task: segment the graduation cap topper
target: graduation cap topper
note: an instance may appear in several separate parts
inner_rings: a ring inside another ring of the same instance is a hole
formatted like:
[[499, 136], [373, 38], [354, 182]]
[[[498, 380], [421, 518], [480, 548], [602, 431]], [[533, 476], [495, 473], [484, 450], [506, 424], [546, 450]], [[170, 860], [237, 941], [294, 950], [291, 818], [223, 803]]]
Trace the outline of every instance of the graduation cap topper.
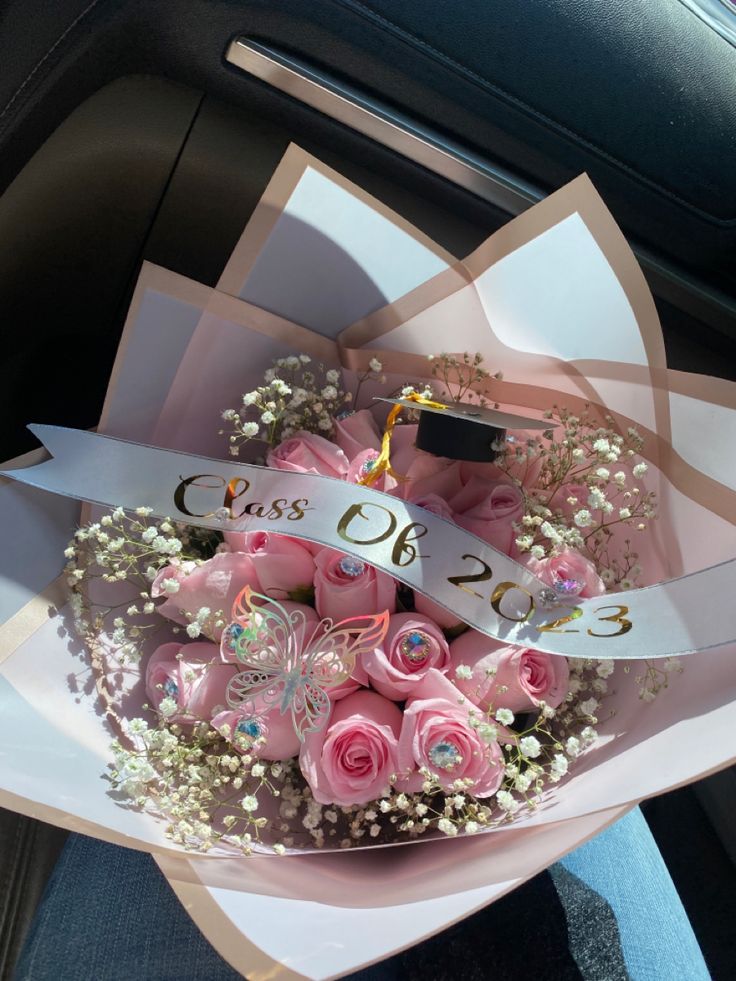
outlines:
[[383, 472], [387, 472], [397, 479], [404, 479], [392, 469], [390, 462], [390, 440], [397, 419], [403, 409], [418, 410], [420, 414], [416, 440], [417, 448], [440, 457], [477, 462], [491, 462], [500, 455], [500, 451], [494, 447], [505, 440], [507, 428], [543, 430], [551, 428], [549, 422], [517, 415], [470, 403], [452, 401], [446, 402], [433, 401], [415, 392], [406, 397], [397, 399], [379, 399], [393, 405], [387, 420], [380, 454], [370, 470], [359, 482], [371, 485]]

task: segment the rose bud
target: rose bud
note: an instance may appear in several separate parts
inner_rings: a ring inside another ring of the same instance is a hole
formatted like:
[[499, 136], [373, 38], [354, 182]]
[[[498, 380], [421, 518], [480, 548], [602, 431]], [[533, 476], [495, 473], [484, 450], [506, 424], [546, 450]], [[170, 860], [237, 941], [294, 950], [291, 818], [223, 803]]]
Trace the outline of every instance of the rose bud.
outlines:
[[450, 646], [453, 668], [465, 665], [472, 670], [472, 677], [467, 679], [453, 677], [454, 684], [482, 710], [507, 708], [514, 712], [533, 709], [543, 701], [552, 708], [559, 706], [567, 693], [569, 674], [568, 662], [564, 656], [548, 654], [540, 651], [500, 643], [480, 632], [470, 629], [453, 641]]
[[[154, 598], [166, 596], [165, 602], [157, 607], [157, 613], [179, 624], [186, 625], [190, 622], [185, 613], [196, 615], [201, 608], [206, 607], [213, 613], [222, 611], [225, 623], [229, 620], [235, 598], [248, 585], [258, 592], [260, 585], [251, 556], [236, 552], [220, 552], [201, 564], [189, 561], [169, 565], [159, 571], [152, 585], [151, 594]], [[215, 627], [212, 632], [213, 638], [219, 641], [223, 627]]]
[[396, 583], [392, 577], [376, 569], [359, 559], [325, 547], [315, 557], [315, 605], [320, 617], [328, 617], [337, 622], [350, 618], [373, 615], [386, 611], [393, 613], [396, 607]]
[[528, 556], [521, 560], [532, 573], [555, 590], [561, 598], [570, 597], [594, 597], [605, 593], [605, 585], [598, 575], [594, 563], [574, 550], [567, 548], [555, 555], [538, 560]]
[[241, 533], [224, 532], [225, 541], [233, 551], [247, 554], [251, 557], [259, 586], [257, 591], [277, 599], [287, 598], [292, 591], [311, 587], [314, 574], [314, 560], [311, 552], [304, 543], [288, 536], [261, 531]]
[[362, 663], [374, 687], [383, 695], [394, 700], [402, 701], [411, 696], [430, 668], [446, 671], [450, 663], [449, 648], [440, 628], [430, 620], [412, 613], [399, 613], [390, 617], [388, 630], [381, 646], [363, 655]]
[[348, 459], [338, 446], [321, 436], [307, 432], [300, 432], [285, 440], [267, 454], [267, 465], [271, 468], [301, 473], [314, 473], [336, 478], [344, 478], [348, 470]]
[[409, 700], [405, 709], [399, 743], [399, 763], [402, 786], [409, 792], [421, 791], [424, 778], [417, 770], [426, 767], [446, 790], [454, 789], [454, 781], [468, 778], [473, 782], [467, 791], [477, 797], [488, 797], [494, 794], [501, 784], [503, 777], [503, 754], [496, 741], [487, 742], [480, 736], [482, 731], [470, 725], [469, 706], [457, 688], [439, 671], [431, 669], [420, 685], [420, 696]]
[[463, 488], [448, 501], [458, 525], [504, 553], [509, 555], [514, 539], [513, 524], [521, 519], [524, 509], [523, 492], [514, 484], [505, 480], [489, 481], [477, 475], [473, 474]]
[[391, 778], [397, 771], [397, 743], [402, 721], [401, 711], [394, 703], [373, 692], [361, 690], [337, 702], [326, 727], [321, 731], [306, 734], [300, 755], [301, 770], [311, 789], [314, 797], [319, 803], [345, 806], [364, 804], [388, 793]]
[[[223, 710], [212, 718], [211, 724], [238, 752], [245, 753], [270, 761], [285, 760], [298, 755], [301, 744], [294, 727], [292, 716], [290, 712], [282, 714], [279, 707], [273, 709], [264, 716], [256, 718], [237, 709]], [[256, 696], [254, 702], [257, 708], [260, 702]]]
[[164, 713], [168, 721], [174, 723], [192, 724], [198, 721], [209, 722], [214, 714], [225, 706], [227, 685], [236, 673], [236, 669], [221, 662], [216, 644], [197, 642], [192, 644], [167, 643], [157, 648], [150, 657], [146, 667], [145, 681], [147, 694], [152, 706], [158, 711], [163, 699], [171, 700], [175, 705], [174, 711]]

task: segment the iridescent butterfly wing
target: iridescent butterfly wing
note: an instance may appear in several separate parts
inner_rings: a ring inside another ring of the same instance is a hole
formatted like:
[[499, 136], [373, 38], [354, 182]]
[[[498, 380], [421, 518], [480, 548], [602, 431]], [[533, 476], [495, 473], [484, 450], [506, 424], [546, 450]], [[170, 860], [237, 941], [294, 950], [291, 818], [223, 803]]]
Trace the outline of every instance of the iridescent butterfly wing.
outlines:
[[388, 627], [389, 614], [385, 611], [380, 614], [348, 619], [335, 624], [327, 618], [319, 624], [302, 655], [304, 711], [295, 718], [295, 728], [301, 742], [307, 733], [317, 731], [323, 727], [330, 712], [329, 690], [341, 684], [350, 677], [360, 654], [370, 652], [383, 641]]
[[280, 707], [284, 713], [288, 707], [289, 684], [300, 661], [300, 651], [306, 631], [306, 620], [303, 611], [288, 612], [277, 601], [246, 588], [236, 598], [232, 611], [232, 620], [223, 633], [222, 645], [229, 661], [233, 657], [248, 669], [237, 674], [228, 685], [226, 696], [229, 705], [241, 711], [244, 716], [255, 719], [262, 718], [275, 708]]
[[331, 710], [327, 690], [340, 684], [349, 677], [361, 652], [373, 649], [384, 638], [388, 624], [388, 614], [355, 618], [335, 624], [328, 619], [315, 626], [307, 624], [302, 611], [289, 613], [275, 600], [255, 593], [247, 587], [236, 599], [233, 609], [233, 623], [228, 626], [228, 643], [233, 644], [237, 659], [249, 669], [236, 675], [228, 685], [227, 698], [229, 704], [257, 720], [278, 707], [282, 715], [290, 711], [295, 731], [302, 742], [306, 733], [316, 731], [324, 725]]

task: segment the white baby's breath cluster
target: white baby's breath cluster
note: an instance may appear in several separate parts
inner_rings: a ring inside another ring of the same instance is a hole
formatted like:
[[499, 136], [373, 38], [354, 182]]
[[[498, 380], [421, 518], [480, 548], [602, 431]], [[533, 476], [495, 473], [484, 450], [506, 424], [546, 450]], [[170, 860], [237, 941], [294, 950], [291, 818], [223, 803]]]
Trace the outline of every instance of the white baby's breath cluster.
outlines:
[[449, 790], [431, 770], [422, 767], [423, 786], [416, 794], [401, 790], [400, 774], [393, 774], [386, 795], [368, 804], [343, 807], [316, 802], [294, 759], [275, 763], [259, 760], [257, 752], [264, 737], [254, 741], [246, 737], [236, 750], [225, 738], [227, 726], [218, 733], [202, 721], [189, 730], [160, 718], [154, 729], [143, 719], [132, 720], [127, 730], [134, 748], [113, 743], [112, 786], [134, 804], [166, 817], [168, 838], [190, 850], [208, 851], [217, 843], [250, 855], [256, 844], [280, 854], [309, 845], [320, 849], [332, 843], [344, 848], [438, 832], [445, 835], [472, 834], [513, 820], [523, 811], [537, 809], [544, 801], [547, 790], [565, 776], [571, 763], [597, 741], [596, 726], [613, 668], [613, 661], [576, 660], [571, 663], [569, 694], [558, 710], [542, 703], [537, 711], [516, 719], [510, 710], [491, 706], [485, 714], [469, 705], [469, 722], [483, 741], [500, 743], [503, 754], [503, 785], [491, 799], [475, 798], [472, 779], [458, 778]]
[[441, 385], [453, 401], [463, 401], [469, 398], [481, 405], [495, 404], [495, 400], [489, 387], [493, 380], [501, 381], [504, 377], [501, 371], [492, 373], [483, 367], [483, 355], [479, 352], [472, 355], [468, 352], [458, 355], [443, 352], [429, 357], [432, 375]]
[[[108, 514], [79, 528], [65, 550], [65, 574], [70, 590], [70, 601], [76, 633], [93, 649], [102, 637], [107, 637], [117, 652], [117, 657], [122, 664], [137, 662], [143, 651], [143, 646], [164, 624], [155, 614], [156, 604], [151, 593], [151, 584], [161, 570], [170, 566], [199, 564], [211, 555], [218, 542], [214, 533], [175, 524], [169, 517], [161, 521], [150, 521], [151, 508], [140, 507], [130, 514], [119, 507]], [[92, 602], [90, 588], [96, 580], [114, 587], [114, 603], [106, 605], [101, 603], [98, 589]], [[213, 618], [210, 610], [196, 612], [191, 618], [198, 626], [198, 633], [211, 633]], [[173, 576], [168, 591], [173, 594], [180, 586]]]
[[[241, 407], [224, 409], [221, 417], [230, 427], [219, 432], [228, 437], [230, 454], [238, 457], [241, 445], [254, 439], [270, 447], [299, 432], [311, 432], [329, 438], [332, 433], [335, 419], [354, 402], [353, 394], [343, 389], [342, 375], [339, 370], [313, 361], [309, 355], [301, 354], [277, 359], [264, 374], [263, 384], [243, 395]], [[358, 388], [367, 379], [380, 373], [382, 365], [373, 358], [368, 369], [358, 377]]]
[[[134, 748], [115, 743], [112, 779], [115, 789], [134, 803], [166, 817], [168, 837], [185, 848], [208, 851], [217, 843], [250, 855], [256, 846], [282, 852], [307, 846], [321, 848], [333, 843], [345, 848], [437, 832], [449, 836], [469, 834], [517, 819], [523, 813], [543, 806], [547, 793], [565, 777], [574, 760], [596, 742], [596, 725], [610, 714], [604, 708], [616, 666], [612, 660], [568, 659], [570, 670], [567, 697], [557, 709], [542, 702], [537, 711], [518, 715], [503, 706], [504, 687], [497, 689], [497, 703], [483, 713], [468, 700], [468, 719], [481, 741], [499, 744], [503, 755], [503, 784], [492, 798], [475, 798], [472, 780], [458, 779], [450, 790], [440, 782], [440, 774], [422, 769], [423, 787], [417, 794], [401, 791], [400, 774], [393, 775], [386, 795], [370, 804], [350, 807], [324, 806], [315, 801], [295, 759], [272, 764], [258, 759], [258, 743], [243, 737], [229, 742], [226, 725], [217, 732], [203, 721], [186, 728], [167, 718], [165, 698], [155, 727], [134, 719], [128, 729]], [[199, 563], [218, 547], [210, 532], [187, 535], [167, 521], [153, 524], [145, 513], [127, 516], [118, 509], [110, 518], [84, 527], [70, 548], [68, 574], [77, 591], [90, 570], [85, 562], [92, 554], [91, 568], [110, 582], [121, 583], [115, 572], [121, 560], [127, 583], [137, 582], [138, 599], [114, 619], [117, 644], [133, 643], [137, 655], [143, 638], [139, 617], [152, 628], [158, 623], [149, 584], [160, 568]], [[642, 699], [648, 700], [667, 684], [667, 674], [680, 668], [672, 658], [637, 678]], [[223, 625], [223, 613], [203, 607], [188, 616], [187, 636], [210, 636]], [[98, 534], [105, 527], [124, 539], [124, 546], [114, 547], [112, 565]], [[86, 627], [90, 635], [105, 625], [105, 616], [97, 611]], [[470, 668], [458, 665], [456, 678], [469, 681]], [[177, 595], [178, 578], [171, 576], [170, 595]], [[169, 543], [177, 534], [182, 548], [176, 548]], [[171, 716], [178, 711], [173, 699]]]
[[[579, 416], [557, 407], [545, 413], [551, 428], [540, 437], [532, 436], [521, 442], [511, 436], [497, 448], [502, 454], [497, 465], [524, 489], [526, 510], [517, 528], [516, 546], [539, 560], [571, 547], [593, 561], [607, 589], [630, 589], [636, 584], [642, 572], [631, 536], [641, 533], [656, 515], [655, 495], [641, 485], [648, 468], [639, 455], [645, 441], [633, 426], [623, 434], [617, 432], [613, 418], [608, 415], [601, 426], [589, 412]], [[623, 528], [627, 536], [621, 544], [617, 531]]]
[[[652, 702], [661, 691], [669, 687], [672, 676], [681, 674], [685, 670], [681, 660], [675, 656], [652, 661], [646, 660], [642, 663], [643, 671], [635, 676], [635, 681], [637, 685], [640, 699], [646, 702]], [[626, 672], [631, 671], [627, 665]]]
[[[261, 813], [264, 794], [277, 799], [293, 774], [293, 762], [265, 763], [249, 752], [235, 752], [218, 732], [204, 722], [188, 729], [161, 719], [156, 727], [149, 727], [147, 720], [138, 718], [128, 724], [128, 746], [118, 740], [112, 744], [113, 760], [110, 777], [113, 788], [137, 807], [147, 809], [167, 820], [166, 837], [186, 849], [207, 852], [219, 843], [249, 856], [266, 828], [273, 830], [273, 821]], [[283, 842], [276, 842], [272, 847], [278, 855], [285, 851]]]
[[[534, 810], [540, 807], [550, 786], [558, 783], [567, 773], [572, 762], [595, 743], [598, 737], [595, 727], [603, 716], [602, 702], [610, 691], [608, 681], [614, 669], [614, 662], [589, 659], [569, 659], [570, 671], [567, 696], [557, 709], [543, 702], [535, 712], [516, 715], [509, 709], [491, 704], [484, 714], [471, 709], [470, 723], [482, 738], [498, 741], [503, 751], [505, 780], [492, 801], [482, 801], [483, 807], [479, 814], [445, 813], [443, 825], [438, 829], [449, 835], [457, 834], [469, 819], [472, 833], [480, 827], [513, 821], [520, 812]], [[499, 685], [495, 693], [502, 703], [506, 688]], [[462, 665], [455, 670], [459, 677], [463, 678]], [[487, 674], [491, 679], [496, 669], [489, 668]], [[473, 801], [471, 788], [469, 800]]]

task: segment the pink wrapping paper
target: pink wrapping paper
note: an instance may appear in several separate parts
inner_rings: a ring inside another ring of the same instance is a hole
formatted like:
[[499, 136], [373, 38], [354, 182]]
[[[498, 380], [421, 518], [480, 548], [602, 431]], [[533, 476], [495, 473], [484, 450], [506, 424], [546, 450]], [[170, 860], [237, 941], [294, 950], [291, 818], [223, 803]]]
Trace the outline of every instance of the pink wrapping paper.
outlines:
[[[542, 410], [556, 400], [573, 409], [584, 401], [606, 406], [622, 423], [635, 422], [648, 437], [645, 453], [652, 464], [646, 483], [659, 494], [660, 516], [649, 536], [646, 572], [655, 581], [704, 568], [736, 556], [736, 467], [698, 435], [710, 431], [736, 434], [736, 384], [668, 370], [654, 304], [630, 250], [587, 179], [580, 178], [503, 228], [461, 264], [435, 250], [444, 266], [433, 278], [329, 338], [237, 298], [206, 289], [154, 267], [145, 267], [128, 320], [100, 426], [102, 432], [198, 453], [221, 454], [217, 412], [253, 385], [272, 358], [303, 351], [353, 372], [375, 355], [383, 362], [388, 380], [368, 394], [387, 392], [407, 378], [428, 377], [426, 357], [448, 347], [482, 351], [490, 367], [505, 372], [494, 393], [503, 407]], [[421, 938], [503, 894], [602, 828], [640, 800], [726, 766], [736, 758], [732, 720], [736, 689], [736, 648], [689, 655], [684, 672], [650, 705], [637, 698], [634, 673], [617, 672], [615, 694], [604, 702], [614, 713], [598, 725], [600, 745], [578, 761], [535, 814], [521, 814], [514, 824], [466, 840], [283, 859], [184, 856], [164, 840], [155, 818], [118, 808], [93, 781], [93, 768], [105, 769], [105, 725], [95, 710], [94, 681], [108, 692], [112, 713], [130, 715], [143, 698], [136, 677], [101, 673], [85, 678], [88, 694], [72, 709], [74, 694], [64, 690], [70, 639], [58, 633], [64, 610], [49, 619], [47, 600], [20, 611], [1, 632], [0, 675], [17, 726], [35, 725], [38, 738], [25, 774], [12, 763], [0, 782], [0, 803], [153, 853], [201, 927], [224, 956], [251, 977], [327, 977], [360, 966]], [[311, 903], [331, 912], [335, 925], [349, 907], [362, 906], [378, 919], [434, 901], [447, 908], [427, 914], [427, 928], [412, 928], [352, 960], [333, 956], [310, 940]], [[310, 159], [292, 149], [284, 167], [251, 222], [222, 283], [237, 295]], [[247, 921], [250, 899], [266, 896], [293, 913], [304, 964], [276, 968], [285, 950], [275, 930]], [[71, 805], [62, 780], [41, 769], [44, 749], [54, 730], [77, 750], [80, 780]], [[525, 268], [555, 292], [549, 317], [568, 324], [564, 331], [546, 330], [537, 307], [516, 303], [514, 285]], [[170, 321], [140, 319], [141, 308], [155, 295], [174, 302]], [[590, 313], [605, 303], [618, 319], [619, 330], [590, 330]], [[175, 371], [152, 358], [164, 330], [175, 351]], [[142, 400], [134, 379], [149, 357], [148, 373], [161, 383]], [[49, 659], [43, 682], [38, 682], [41, 649]], [[361, 194], [390, 224], [396, 217]], [[69, 702], [69, 713], [54, 711], [60, 698]], [[402, 222], [404, 235], [421, 238]], [[590, 261], [575, 263], [587, 249]], [[9, 747], [20, 754], [22, 740]], [[61, 607], [58, 591], [50, 598]]]

